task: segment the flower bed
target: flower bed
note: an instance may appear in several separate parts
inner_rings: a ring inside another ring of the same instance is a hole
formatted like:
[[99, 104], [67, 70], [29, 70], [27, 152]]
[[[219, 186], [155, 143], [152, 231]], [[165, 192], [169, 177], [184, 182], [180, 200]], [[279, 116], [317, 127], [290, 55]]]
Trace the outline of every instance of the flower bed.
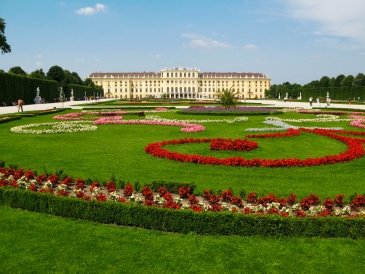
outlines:
[[[84, 132], [97, 130], [97, 126], [90, 124], [92, 122], [84, 121], [70, 121], [66, 122], [55, 122], [37, 123], [18, 126], [10, 128], [10, 131], [14, 133], [29, 134], [48, 134], [67, 133]], [[34, 129], [39, 127], [44, 129]]]
[[189, 120], [171, 119], [162, 118], [162, 117], [155, 115], [148, 115], [144, 118], [147, 120], [159, 121], [168, 122], [175, 122], [194, 123], [219, 123], [223, 122], [231, 124], [233, 123], [242, 122], [248, 121], [248, 118], [243, 116], [237, 117], [233, 119], [210, 119], [212, 120], [206, 119], [198, 119], [192, 120], [194, 119]]
[[177, 126], [182, 127], [181, 130], [183, 132], [200, 132], [205, 130], [205, 127], [201, 125], [197, 124], [181, 122], [156, 121], [152, 120], [124, 120], [119, 116], [109, 116], [107, 117], [102, 117], [95, 121], [94, 122], [95, 125], [116, 124], [121, 125], [121, 124], [128, 125], [154, 125], [173, 126]]
[[[218, 158], [213, 156], [207, 156], [192, 154], [186, 154], [167, 150], [164, 147], [168, 145], [177, 145], [193, 143], [211, 143], [214, 139], [205, 138], [205, 139], [194, 138], [174, 140], [152, 143], [145, 147], [145, 152], [155, 157], [168, 159], [181, 162], [211, 165], [236, 166], [247, 167], [303, 167], [323, 165], [346, 162], [362, 157], [365, 153], [362, 142], [355, 138], [340, 135], [334, 131], [315, 129], [316, 130], [302, 129], [299, 130], [331, 138], [339, 141], [347, 145], [347, 150], [336, 155], [327, 155], [322, 157], [302, 159], [296, 158], [268, 159], [248, 159], [241, 157]], [[289, 134], [296, 135], [298, 134], [294, 131]]]
[[325, 217], [329, 216], [348, 217], [360, 217], [365, 216], [365, 195], [357, 195], [348, 203], [344, 203], [344, 195], [340, 194], [332, 198], [327, 198], [322, 201], [317, 195], [311, 194], [299, 200], [296, 195], [292, 193], [287, 197], [278, 197], [271, 193], [260, 197], [254, 192], [249, 193], [246, 197], [235, 195], [230, 189], [221, 191], [219, 195], [209, 190], [205, 190], [201, 196], [194, 194], [191, 187], [187, 185], [181, 185], [176, 193], [171, 192], [168, 184], [157, 186], [155, 190], [148, 186], [144, 186], [140, 192], [136, 191], [131, 183], [125, 184], [122, 188], [118, 188], [115, 182], [109, 181], [103, 184], [97, 182], [87, 185], [83, 179], [75, 179], [67, 176], [61, 177], [56, 174], [43, 174], [37, 175], [36, 171], [1, 167], [0, 172], [0, 187], [8, 187], [20, 189], [27, 191], [45, 193], [63, 197], [67, 196], [87, 201], [110, 202], [168, 208], [176, 210], [191, 210], [197, 212], [209, 211], [216, 212], [227, 211], [238, 214], [279, 215], [283, 217]]
[[342, 128], [340, 127], [328, 127], [324, 128], [320, 127], [300, 127], [288, 124], [281, 119], [277, 117], [266, 117], [264, 122], [262, 123], [275, 126], [274, 128], [270, 127], [258, 128], [249, 128], [245, 129], [245, 131], [252, 132], [272, 131], [280, 131], [290, 129], [290, 128], [295, 129], [303, 128], [308, 129], [315, 129], [334, 130], [342, 130]]
[[245, 139], [225, 139], [220, 138], [216, 139], [213, 139], [210, 143], [210, 149], [213, 150], [226, 150], [245, 151], [250, 151], [255, 149], [258, 148], [258, 144], [256, 142]]

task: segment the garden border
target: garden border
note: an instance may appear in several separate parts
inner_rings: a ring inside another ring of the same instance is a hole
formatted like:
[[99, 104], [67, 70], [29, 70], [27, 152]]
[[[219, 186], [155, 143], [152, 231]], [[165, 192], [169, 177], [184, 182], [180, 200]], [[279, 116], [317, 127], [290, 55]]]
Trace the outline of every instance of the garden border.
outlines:
[[194, 233], [209, 235], [231, 235], [250, 236], [254, 235], [269, 236], [343, 237], [358, 238], [365, 238], [365, 218], [338, 218], [334, 217], [318, 218], [295, 218], [291, 217], [285, 218], [273, 215], [267, 216], [243, 215], [238, 214], [206, 212], [196, 213], [192, 211], [177, 211], [169, 209], [121, 204], [107, 202], [87, 201], [65, 197], [58, 197], [42, 193], [30, 192], [6, 187], [0, 189], [0, 204], [14, 208], [19, 208], [37, 212], [75, 219], [82, 219], [101, 223], [140, 227], [168, 232], [185, 233]]

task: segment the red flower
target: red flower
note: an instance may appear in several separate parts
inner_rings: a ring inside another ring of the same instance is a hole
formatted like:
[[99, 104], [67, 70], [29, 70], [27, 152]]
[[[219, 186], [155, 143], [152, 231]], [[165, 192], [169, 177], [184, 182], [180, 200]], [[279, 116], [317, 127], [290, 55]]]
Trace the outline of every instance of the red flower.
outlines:
[[356, 195], [351, 202], [351, 206], [356, 209], [360, 207], [361, 207], [365, 206], [365, 195]]
[[190, 206], [190, 210], [191, 209], [196, 212], [202, 212], [203, 210], [203, 208], [199, 205], [195, 204], [191, 204]]
[[232, 190], [228, 189], [229, 190], [223, 190], [221, 194], [222, 200], [222, 201], [227, 202], [231, 202], [233, 197], [233, 193]]
[[178, 190], [180, 198], [187, 198], [191, 193], [191, 189], [190, 187], [182, 186], [178, 188]]
[[288, 198], [287, 202], [288, 200], [288, 204], [292, 205], [296, 203], [297, 199], [297, 197], [294, 193], [290, 193], [292, 194], [289, 194]]
[[133, 193], [134, 190], [132, 184], [129, 183], [125, 185], [124, 188], [124, 196], [126, 197], [130, 197]]
[[312, 206], [314, 205], [318, 205], [320, 202], [320, 200], [318, 196], [314, 194], [310, 194], [309, 196], [305, 197], [301, 200], [301, 205], [302, 209], [307, 210]]
[[116, 189], [116, 184], [112, 181], [110, 181], [106, 183], [105, 186], [108, 192], [111, 193], [109, 192], [114, 192]]
[[333, 209], [333, 208], [335, 204], [333, 200], [329, 198], [325, 199], [323, 202], [323, 206], [324, 206], [328, 209]]
[[336, 206], [342, 207], [343, 205], [343, 201], [344, 195], [342, 194], [338, 194], [340, 195], [336, 195], [335, 198], [335, 202]]
[[190, 205], [195, 205], [199, 203], [199, 201], [197, 197], [193, 194], [190, 194], [188, 198]]
[[85, 186], [85, 184], [83, 180], [79, 178], [77, 179], [76, 180], [76, 187], [75, 185], [76, 189], [83, 189]]
[[329, 208], [327, 208], [323, 210], [318, 214], [318, 216], [323, 217], [329, 216], [333, 213], [332, 212]]
[[160, 196], [164, 196], [164, 194], [168, 192], [168, 189], [166, 187], [162, 186], [161, 185], [158, 189], [158, 191], [160, 195]]
[[142, 190], [142, 195], [146, 198], [144, 199], [153, 201], [153, 193], [151, 189], [149, 188], [151, 187], [145, 186], [144, 186]]
[[101, 192], [96, 195], [96, 199], [100, 202], [105, 202], [107, 200], [107, 196], [103, 193]]
[[246, 198], [247, 202], [253, 204], [255, 204], [257, 201], [257, 194], [254, 192], [252, 192], [248, 194]]
[[297, 212], [296, 210], [296, 216], [299, 217], [306, 217], [306, 213], [302, 210], [298, 210]]
[[256, 142], [245, 139], [226, 139], [219, 138], [215, 139], [212, 139], [210, 143], [210, 149], [213, 150], [227, 150], [246, 151], [250, 151], [255, 149], [258, 148], [258, 144]]

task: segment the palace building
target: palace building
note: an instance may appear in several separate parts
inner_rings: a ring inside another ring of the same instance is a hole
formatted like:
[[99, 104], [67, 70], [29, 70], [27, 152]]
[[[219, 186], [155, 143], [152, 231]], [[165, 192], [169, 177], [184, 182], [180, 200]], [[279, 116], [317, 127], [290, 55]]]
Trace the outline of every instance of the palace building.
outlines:
[[231, 88], [237, 93], [237, 97], [241, 99], [245, 99], [264, 98], [266, 90], [270, 89], [270, 79], [265, 75], [261, 73], [227, 72], [202, 72], [195, 68], [190, 68], [179, 67], [175, 68], [169, 68], [161, 69], [160, 72], [135, 72], [113, 73], [103, 73], [101, 72], [93, 73], [89, 76], [95, 84], [101, 86], [104, 91], [104, 96], [109, 98], [130, 99], [157, 98], [190, 99], [213, 99], [217, 97], [217, 91]]

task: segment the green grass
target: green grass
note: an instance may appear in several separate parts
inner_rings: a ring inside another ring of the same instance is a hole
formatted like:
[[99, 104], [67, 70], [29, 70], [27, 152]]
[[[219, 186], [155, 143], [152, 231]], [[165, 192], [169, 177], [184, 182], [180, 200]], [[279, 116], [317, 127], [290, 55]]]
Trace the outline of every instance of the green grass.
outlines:
[[[216, 190], [230, 188], [237, 192], [243, 190], [247, 192], [254, 191], [263, 194], [271, 192], [281, 195], [287, 195], [294, 191], [300, 198], [310, 193], [318, 193], [322, 198], [344, 192], [347, 196], [364, 192], [365, 186], [363, 167], [365, 163], [365, 157], [348, 163], [306, 168], [251, 168], [214, 166], [182, 163], [153, 157], [144, 152], [144, 147], [152, 142], [190, 137], [194, 138], [207, 137], [239, 138], [249, 134], [243, 130], [249, 127], [266, 127], [262, 122], [265, 116], [250, 116], [248, 122], [230, 124], [224, 123], [205, 123], [206, 131], [198, 133], [182, 133], [179, 127], [163, 126], [123, 125], [102, 125], [94, 132], [47, 135], [35, 135], [13, 134], [9, 130], [12, 126], [36, 122], [52, 121], [52, 114], [40, 117], [28, 117], [0, 125], [0, 158], [8, 164], [15, 164], [22, 167], [35, 169], [39, 172], [61, 170], [71, 176], [107, 180], [113, 176], [124, 181], [147, 183], [156, 180], [164, 180], [182, 182], [194, 182], [200, 191], [209, 188]], [[171, 149], [188, 153], [201, 153], [207, 155], [216, 155], [220, 157], [236, 156], [238, 155], [249, 158], [259, 157], [272, 158], [295, 157], [301, 158], [310, 157], [317, 157], [339, 153], [345, 149], [345, 145], [335, 140], [306, 133], [297, 137], [269, 139], [256, 139], [260, 148], [250, 152], [212, 152], [206, 144], [189, 144], [171, 147]], [[187, 117], [174, 113], [160, 113], [162, 117], [181, 119]], [[278, 117], [311, 118], [311, 115], [287, 114]], [[349, 128], [348, 122], [331, 122], [326, 126], [343, 126]], [[211, 119], [227, 119], [227, 116], [206, 116]], [[324, 126], [324, 123], [305, 123], [311, 126]], [[194, 119], [202, 119], [200, 115], [190, 117]], [[126, 119], [136, 118], [127, 115]]]
[[1, 226], [0, 235], [0, 268], [2, 273], [140, 273], [299, 273], [361, 273], [365, 265], [364, 240], [340, 239], [306, 238], [294, 237], [288, 238], [260, 237], [212, 236], [204, 236], [193, 234], [184, 235], [109, 225], [103, 225], [85, 221], [73, 221], [63, 218], [4, 207], [0, 207], [0, 222]]
[[[265, 273], [361, 273], [365, 263], [364, 246], [365, 240], [309, 238], [292, 237], [288, 238], [203, 236], [192, 234], [185, 235], [98, 224], [84, 221], [64, 219], [59, 217], [0, 207], [0, 273], [45, 273], [49, 272], [66, 273]], [[24, 117], [20, 120], [0, 124], [0, 158], [8, 164], [14, 164], [24, 168], [36, 169], [40, 172], [62, 170], [70, 176], [106, 180], [113, 176], [125, 181], [148, 183], [154, 180], [165, 180], [181, 182], [194, 182], [200, 191], [206, 188], [217, 190], [230, 187], [234, 190], [256, 191], [262, 194], [272, 192], [282, 196], [294, 191], [300, 197], [315, 192], [323, 198], [340, 193], [351, 195], [355, 193], [364, 193], [365, 187], [364, 172], [365, 158], [342, 164], [305, 168], [248, 168], [198, 165], [181, 163], [152, 157], [144, 152], [144, 147], [151, 142], [189, 137], [193, 138], [208, 137], [239, 138], [249, 134], [243, 130], [250, 127], [266, 127], [262, 122], [265, 116], [250, 116], [248, 122], [229, 124], [223, 123], [205, 124], [206, 131], [199, 133], [182, 133], [178, 127], [158, 126], [106, 125], [93, 132], [47, 135], [26, 135], [10, 133], [10, 128], [16, 125], [52, 121], [52, 114], [34, 117]], [[323, 137], [305, 133], [298, 137], [258, 140], [259, 149], [249, 152], [211, 152], [206, 145], [183, 145], [170, 148], [181, 152], [209, 154], [223, 157], [238, 155], [246, 157], [317, 157], [342, 151], [344, 147], [343, 143]], [[290, 118], [312, 118], [315, 116], [292, 113], [285, 113], [277, 117]], [[189, 119], [227, 119], [227, 116], [197, 116], [189, 115]], [[165, 118], [187, 119], [187, 116], [174, 113], [160, 113]], [[327, 126], [340, 126], [354, 130], [359, 130], [348, 126], [348, 122], [330, 122]], [[325, 126], [325, 123], [305, 123], [311, 126]], [[126, 119], [137, 118], [126, 115]]]

